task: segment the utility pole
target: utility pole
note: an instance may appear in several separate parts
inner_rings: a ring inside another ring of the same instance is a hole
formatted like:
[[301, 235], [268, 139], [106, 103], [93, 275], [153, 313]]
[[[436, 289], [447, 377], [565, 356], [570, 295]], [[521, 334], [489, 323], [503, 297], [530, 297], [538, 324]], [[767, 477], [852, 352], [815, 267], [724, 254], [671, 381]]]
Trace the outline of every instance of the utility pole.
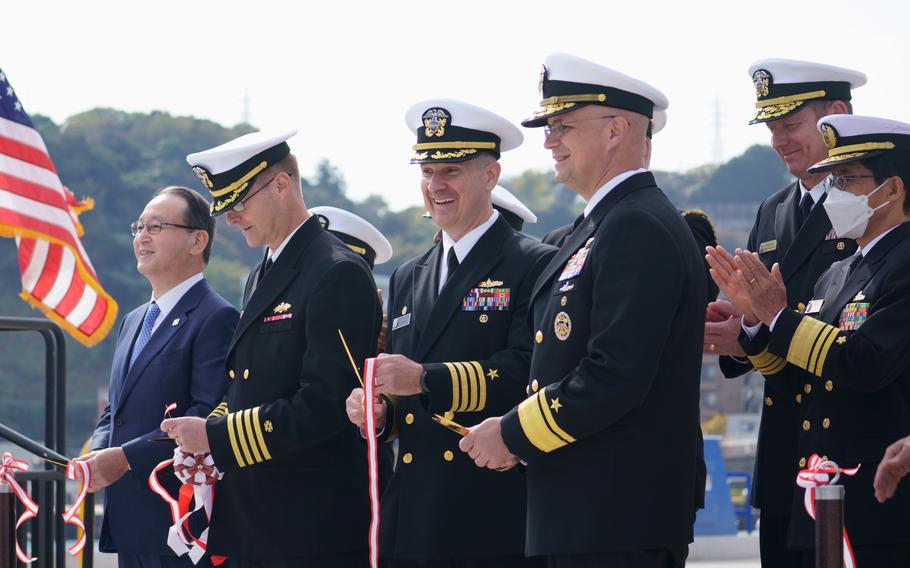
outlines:
[[713, 123], [714, 131], [713, 154], [713, 162], [717, 165], [722, 164], [724, 156], [722, 141], [722, 129], [721, 106], [719, 96], [715, 94]]

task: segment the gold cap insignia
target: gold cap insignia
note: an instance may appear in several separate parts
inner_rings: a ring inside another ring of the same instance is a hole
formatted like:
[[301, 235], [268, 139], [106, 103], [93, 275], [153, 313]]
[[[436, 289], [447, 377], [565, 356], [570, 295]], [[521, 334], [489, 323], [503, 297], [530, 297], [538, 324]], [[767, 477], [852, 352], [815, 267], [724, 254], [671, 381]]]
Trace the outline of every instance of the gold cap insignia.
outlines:
[[538, 88], [539, 93], [542, 100], [544, 97], [544, 85], [547, 79], [547, 75], [548, 73], [547, 69], [545, 65], [541, 65], [541, 69], [539, 77]]
[[449, 118], [449, 116], [444, 109], [438, 108], [431, 108], [426, 111], [422, 117], [425, 128], [425, 136], [430, 137], [436, 136], [441, 137], [445, 134], [445, 127]]
[[759, 69], [753, 73], [752, 78], [757, 98], [766, 97], [769, 93], [769, 87], [771, 80], [771, 76], [769, 72], [763, 69]]
[[282, 302], [273, 309], [273, 313], [279, 314], [283, 313], [287, 311], [291, 308], [291, 304], [290, 304], [286, 302]]
[[212, 189], [214, 186], [209, 177], [209, 173], [205, 169], [200, 166], [194, 166], [192, 169], [195, 174], [203, 181], [207, 188]]
[[821, 132], [823, 139], [829, 150], [836, 148], [837, 144], [837, 138], [835, 129], [830, 125], [824, 122], [821, 127]]
[[488, 279], [479, 283], [478, 286], [480, 288], [491, 288], [498, 287], [503, 285], [503, 281], [493, 280], [488, 278]]

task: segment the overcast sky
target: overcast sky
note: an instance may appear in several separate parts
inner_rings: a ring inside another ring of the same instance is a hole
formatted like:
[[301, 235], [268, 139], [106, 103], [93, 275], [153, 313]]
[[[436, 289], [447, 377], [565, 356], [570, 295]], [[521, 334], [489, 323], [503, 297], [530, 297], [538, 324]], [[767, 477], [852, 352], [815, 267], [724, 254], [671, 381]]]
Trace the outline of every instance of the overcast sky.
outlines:
[[[910, 121], [906, 100], [910, 87], [907, 70], [909, 3], [896, 0], [784, 2], [635, 1], [622, 3], [604, 1], [372, 2], [332, 1], [298, 2], [199, 0], [144, 2], [45, 2], [33, 0], [9, 7], [0, 40], [0, 63], [28, 112], [48, 115], [57, 121], [98, 106], [133, 111], [163, 110], [175, 115], [192, 115], [232, 126], [241, 120], [246, 94], [252, 125], [264, 129], [296, 127], [300, 133], [289, 142], [308, 173], [323, 156], [342, 169], [352, 198], [380, 192], [396, 208], [419, 202], [418, 169], [408, 163], [415, 137], [404, 125], [404, 112], [413, 102], [432, 97], [458, 98], [485, 107], [518, 123], [536, 107], [539, 67], [548, 53], [559, 51], [584, 57], [645, 80], [663, 91], [670, 100], [668, 127], [654, 138], [653, 169], [683, 170], [713, 161], [715, 99], [720, 100], [723, 158], [735, 156], [753, 143], [768, 143], [767, 128], [747, 124], [754, 106], [754, 91], [747, 69], [754, 60], [769, 57], [809, 59], [863, 70], [870, 82], [853, 94], [857, 113]], [[525, 130], [525, 145], [502, 156], [505, 177], [530, 168], [550, 170], [540, 130]], [[91, 188], [73, 188], [78, 195], [91, 195]]]

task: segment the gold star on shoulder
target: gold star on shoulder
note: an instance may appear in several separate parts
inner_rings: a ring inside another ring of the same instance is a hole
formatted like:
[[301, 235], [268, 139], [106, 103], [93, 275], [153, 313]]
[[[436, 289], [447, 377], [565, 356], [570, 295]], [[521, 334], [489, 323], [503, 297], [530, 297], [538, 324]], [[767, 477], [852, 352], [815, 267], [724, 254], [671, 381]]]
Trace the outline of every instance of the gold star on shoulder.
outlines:
[[487, 372], [487, 376], [488, 376], [490, 380], [493, 380], [500, 377], [497, 369], [491, 369]]
[[264, 423], [264, 428], [266, 432], [272, 432], [273, 430], [273, 425], [271, 421], [267, 419]]
[[840, 336], [836, 339], [836, 343], [841, 345], [843, 344], [847, 341], [846, 337], [842, 336]]
[[554, 411], [558, 413], [559, 409], [564, 405], [561, 405], [558, 398], [554, 398], [551, 402], [550, 408], [554, 410]]

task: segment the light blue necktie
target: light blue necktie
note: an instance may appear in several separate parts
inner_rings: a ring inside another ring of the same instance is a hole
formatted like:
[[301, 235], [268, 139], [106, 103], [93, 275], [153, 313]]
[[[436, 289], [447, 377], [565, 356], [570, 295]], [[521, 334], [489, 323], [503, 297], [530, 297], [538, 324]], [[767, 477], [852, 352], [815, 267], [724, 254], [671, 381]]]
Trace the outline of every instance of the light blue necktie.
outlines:
[[155, 322], [160, 313], [160, 309], [156, 302], [152, 302], [149, 307], [144, 317], [140, 333], [133, 348], [130, 361], [130, 367], [131, 367], [144, 347], [150, 339]]

